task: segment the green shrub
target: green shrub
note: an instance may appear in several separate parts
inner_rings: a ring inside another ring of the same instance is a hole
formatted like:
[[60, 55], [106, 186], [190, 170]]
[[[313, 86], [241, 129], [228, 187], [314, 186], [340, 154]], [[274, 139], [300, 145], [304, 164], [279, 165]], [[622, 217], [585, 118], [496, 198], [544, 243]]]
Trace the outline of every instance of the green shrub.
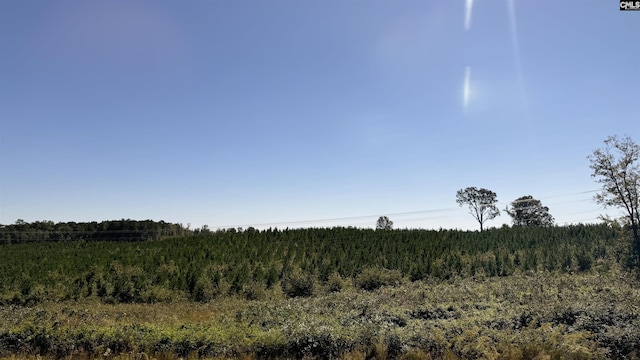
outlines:
[[329, 277], [327, 281], [327, 287], [329, 292], [339, 292], [342, 290], [344, 283], [343, 285], [343, 280], [341, 276], [337, 273], [332, 273]]
[[170, 303], [173, 301], [174, 295], [172, 291], [166, 288], [159, 286], [152, 286], [145, 291], [141, 294], [141, 298], [142, 302], [149, 303], [156, 303], [161, 302], [166, 303]]
[[200, 302], [207, 302], [213, 299], [215, 291], [214, 286], [207, 276], [203, 275], [198, 278], [195, 283], [192, 295], [194, 300]]
[[309, 274], [305, 274], [299, 269], [295, 269], [287, 276], [283, 280], [281, 285], [284, 293], [291, 297], [305, 297], [313, 295], [315, 283], [313, 277]]
[[402, 273], [398, 270], [393, 270], [377, 267], [372, 268], [366, 268], [356, 277], [355, 282], [356, 287], [365, 290], [371, 291], [381, 287], [390, 285], [395, 286], [399, 285], [402, 281]]
[[591, 256], [591, 255], [584, 251], [582, 251], [577, 254], [577, 258], [578, 266], [579, 271], [585, 271], [589, 270], [592, 266], [593, 260]]
[[116, 302], [123, 303], [140, 302], [142, 298], [141, 294], [147, 290], [148, 285], [145, 279], [145, 273], [141, 267], [137, 266], [125, 266], [117, 261], [113, 261], [110, 266], [107, 275], [107, 281], [111, 286], [105, 287], [104, 300], [108, 302]]
[[243, 285], [242, 290], [242, 296], [248, 300], [260, 300], [265, 298], [265, 286], [261, 282], [254, 281]]
[[232, 285], [224, 278], [224, 269], [213, 266], [210, 266], [205, 269], [195, 282], [191, 295], [194, 300], [200, 302], [207, 302], [219, 297], [225, 296], [230, 294], [232, 290]]

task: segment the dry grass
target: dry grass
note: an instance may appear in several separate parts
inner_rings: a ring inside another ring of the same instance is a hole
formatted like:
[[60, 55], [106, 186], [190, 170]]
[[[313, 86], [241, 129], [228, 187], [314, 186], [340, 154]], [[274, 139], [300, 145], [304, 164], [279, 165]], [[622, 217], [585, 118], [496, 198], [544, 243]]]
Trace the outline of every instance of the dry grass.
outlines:
[[[640, 287], [633, 276], [613, 271], [606, 274], [563, 275], [543, 273], [477, 280], [468, 278], [442, 282], [429, 281], [413, 282], [366, 291], [347, 286], [340, 292], [320, 292], [313, 297], [288, 299], [276, 288], [262, 300], [251, 301], [238, 297], [225, 297], [205, 304], [183, 301], [167, 304], [105, 304], [96, 300], [43, 303], [32, 307], [6, 306], [0, 308], [0, 329], [0, 351], [7, 359], [43, 358], [91, 359], [96, 358], [126, 359], [231, 358], [300, 358], [384, 359], [389, 358], [416, 359], [454, 359], [465, 358], [510, 359], [556, 358], [579, 359], [617, 358], [632, 355], [640, 349]], [[21, 338], [21, 348], [12, 348], [7, 345], [13, 335]], [[36, 346], [39, 335], [44, 345]]]

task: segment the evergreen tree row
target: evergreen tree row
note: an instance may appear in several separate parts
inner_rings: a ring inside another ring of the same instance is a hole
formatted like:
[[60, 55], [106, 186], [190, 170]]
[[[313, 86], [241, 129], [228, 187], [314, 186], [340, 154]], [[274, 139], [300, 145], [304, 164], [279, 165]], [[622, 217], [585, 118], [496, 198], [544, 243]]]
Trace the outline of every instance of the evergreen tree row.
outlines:
[[291, 279], [298, 278], [323, 284], [336, 278], [356, 278], [377, 269], [384, 275], [384, 271], [392, 271], [411, 281], [427, 278], [445, 279], [458, 276], [507, 276], [516, 272], [537, 271], [588, 271], [597, 265], [606, 266], [627, 261], [628, 249], [620, 244], [620, 232], [606, 225], [576, 225], [564, 227], [504, 227], [481, 232], [452, 230], [379, 230], [348, 228], [327, 228], [287, 230], [270, 229], [266, 230], [223, 231], [139, 242], [81, 241], [0, 244], [0, 293], [4, 302], [36, 301], [47, 298], [78, 298], [95, 296], [111, 302], [142, 302], [165, 301], [177, 296], [203, 301], [232, 294], [243, 294], [250, 298], [261, 291], [278, 286], [289, 287]]
[[98, 222], [63, 222], [55, 223], [51, 221], [38, 221], [29, 223], [19, 219], [12, 225], [0, 225], [0, 243], [14, 243], [46, 241], [93, 240], [129, 241], [155, 240], [168, 237], [183, 236], [194, 232], [180, 224], [174, 224], [161, 221], [157, 222], [151, 220], [139, 221], [127, 219]]

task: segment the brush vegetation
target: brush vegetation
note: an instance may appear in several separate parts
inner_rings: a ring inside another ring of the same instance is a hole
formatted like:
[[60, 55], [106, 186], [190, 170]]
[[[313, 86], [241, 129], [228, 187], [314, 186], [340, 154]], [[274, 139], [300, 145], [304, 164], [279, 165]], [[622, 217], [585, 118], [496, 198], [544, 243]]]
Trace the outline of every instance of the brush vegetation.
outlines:
[[640, 287], [633, 268], [630, 236], [625, 229], [603, 225], [580, 225], [564, 227], [506, 227], [479, 232], [448, 230], [373, 230], [350, 228], [277, 230], [229, 230], [127, 241], [85, 239], [4, 243], [0, 249], [0, 356], [15, 358], [39, 356], [53, 358], [299, 358], [404, 358], [569, 359], [634, 358], [640, 355]]

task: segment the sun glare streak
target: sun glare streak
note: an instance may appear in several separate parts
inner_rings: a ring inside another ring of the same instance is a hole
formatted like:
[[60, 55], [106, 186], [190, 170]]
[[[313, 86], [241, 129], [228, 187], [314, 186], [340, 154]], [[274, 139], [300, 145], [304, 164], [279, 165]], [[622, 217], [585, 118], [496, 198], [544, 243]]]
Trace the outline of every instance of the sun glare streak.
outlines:
[[521, 70], [520, 57], [519, 45], [517, 29], [516, 23], [515, 8], [514, 0], [507, 0], [507, 4], [509, 13], [510, 28], [512, 44], [513, 46], [516, 63], [519, 71]]
[[509, 13], [509, 17], [511, 37], [515, 63], [522, 99], [526, 108], [528, 108], [528, 98], [525, 85], [520, 53], [519, 38], [517, 31], [516, 19], [515, 10], [515, 0], [506, 0]]
[[468, 108], [470, 97], [470, 82], [471, 70], [469, 66], [467, 66], [465, 70], [465, 75], [463, 87], [463, 103], [464, 111], [466, 112]]
[[466, 0], [465, 5], [465, 30], [469, 30], [471, 25], [471, 17], [473, 4], [473, 0]]

